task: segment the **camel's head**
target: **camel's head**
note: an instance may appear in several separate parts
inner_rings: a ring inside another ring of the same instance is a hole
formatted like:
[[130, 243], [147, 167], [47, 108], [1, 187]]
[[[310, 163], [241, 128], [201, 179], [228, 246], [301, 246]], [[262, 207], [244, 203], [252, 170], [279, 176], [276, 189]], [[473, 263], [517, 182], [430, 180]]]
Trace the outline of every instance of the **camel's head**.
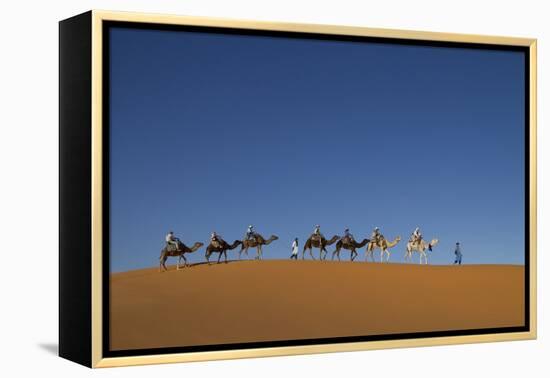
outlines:
[[279, 239], [279, 237], [275, 235], [271, 235], [270, 239], [272, 239], [274, 241]]
[[201, 242], [197, 242], [193, 245], [197, 248], [200, 248], [205, 244]]
[[433, 238], [430, 244], [432, 247], [436, 245], [437, 243], [438, 245], [438, 240], [436, 237], [434, 240]]
[[397, 243], [398, 242], [401, 240], [401, 236], [397, 236], [395, 239]]

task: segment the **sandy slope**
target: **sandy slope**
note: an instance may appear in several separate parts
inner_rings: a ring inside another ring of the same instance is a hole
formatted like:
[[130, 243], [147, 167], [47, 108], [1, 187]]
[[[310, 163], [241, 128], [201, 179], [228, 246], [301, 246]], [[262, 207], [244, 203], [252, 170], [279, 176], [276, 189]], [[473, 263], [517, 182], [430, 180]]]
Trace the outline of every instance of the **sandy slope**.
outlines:
[[273, 260], [269, 261], [246, 261], [215, 265], [196, 265], [181, 271], [171, 270], [162, 274], [156, 269], [146, 269], [112, 274], [111, 279], [111, 346], [112, 350], [312, 338], [511, 326], [522, 326], [524, 321], [524, 267], [508, 265], [430, 266], [395, 264]]

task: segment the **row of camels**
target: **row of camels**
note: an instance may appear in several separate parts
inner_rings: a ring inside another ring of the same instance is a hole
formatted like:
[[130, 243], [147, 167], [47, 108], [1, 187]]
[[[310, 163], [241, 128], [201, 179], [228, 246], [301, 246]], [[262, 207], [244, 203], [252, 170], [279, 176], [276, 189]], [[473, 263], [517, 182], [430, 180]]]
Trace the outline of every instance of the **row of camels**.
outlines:
[[[313, 248], [319, 248], [319, 260], [325, 260], [328, 253], [326, 247], [336, 243], [336, 248], [332, 254], [332, 261], [336, 257], [340, 262], [340, 251], [343, 249], [350, 251], [350, 258], [353, 262], [358, 255], [357, 250], [366, 245], [365, 258], [365, 262], [371, 259], [374, 263], [374, 251], [380, 248], [380, 262], [388, 262], [390, 258], [390, 249], [397, 245], [400, 241], [402, 237], [398, 236], [392, 241], [383, 238], [376, 242], [368, 239], [363, 239], [361, 243], [346, 237], [342, 238], [337, 235], [328, 240], [322, 236], [314, 239], [313, 235], [305, 242], [302, 254], [303, 260], [307, 249], [312, 259], [315, 259], [313, 252]], [[429, 242], [423, 239], [418, 242], [409, 241], [406, 246], [405, 257], [405, 261], [412, 262], [413, 256], [413, 252], [419, 252], [420, 264], [424, 261], [425, 265], [428, 263], [426, 250], [431, 250], [438, 243], [438, 239], [433, 239]]]
[[[332, 261], [336, 256], [339, 262], [341, 249], [350, 250], [350, 260], [353, 262], [358, 255], [357, 249], [366, 246], [365, 257], [365, 261], [369, 261], [369, 257], [374, 263], [374, 250], [380, 249], [380, 262], [388, 262], [390, 258], [390, 249], [397, 245], [400, 241], [402, 237], [398, 236], [392, 241], [388, 241], [384, 237], [376, 242], [368, 239], [363, 239], [360, 243], [347, 237], [342, 238], [336, 235], [327, 240], [323, 235], [321, 238], [311, 235], [305, 242], [302, 252], [302, 259], [305, 259], [305, 254], [307, 250], [314, 261], [313, 248], [319, 248], [319, 260], [325, 260], [328, 253], [326, 247], [336, 243], [336, 248], [332, 255]], [[256, 234], [254, 239], [236, 240], [231, 244], [223, 240], [216, 242], [212, 242], [207, 246], [205, 256], [208, 264], [210, 264], [210, 258], [213, 253], [219, 253], [217, 263], [220, 263], [221, 257], [227, 262], [227, 251], [235, 249], [240, 245], [239, 260], [241, 259], [243, 251], [248, 258], [248, 248], [255, 248], [257, 249], [256, 259], [261, 259], [263, 256], [262, 246], [268, 245], [279, 238], [275, 235], [271, 235], [268, 239], [263, 238], [260, 234]], [[180, 270], [181, 259], [184, 259], [184, 267], [190, 266], [185, 256], [196, 251], [205, 244], [197, 241], [191, 248], [187, 246], [179, 240], [179, 251], [173, 250], [168, 250], [166, 247], [161, 250], [159, 269], [160, 271], [167, 270], [165, 263], [169, 257], [178, 257], [177, 270]], [[428, 263], [426, 250], [431, 250], [438, 243], [438, 239], [432, 239], [430, 243], [422, 239], [420, 242], [414, 242], [409, 241], [406, 246], [405, 257], [405, 261], [412, 262], [413, 256], [413, 252], [419, 252], [420, 263]]]
[[[223, 240], [212, 242], [207, 246], [205, 256], [209, 265], [210, 263], [210, 258], [213, 253], [219, 253], [217, 263], [220, 263], [221, 257], [224, 256], [224, 261], [227, 262], [227, 251], [235, 249], [240, 245], [239, 258], [240, 260], [243, 252], [248, 258], [248, 248], [256, 248], [257, 252], [255, 259], [262, 259], [263, 255], [262, 247], [278, 239], [277, 235], [272, 235], [267, 239], [256, 233], [254, 239], [236, 240], [231, 244], [229, 244]], [[197, 242], [191, 247], [186, 246], [183, 242], [178, 241], [179, 247], [179, 251], [175, 250], [168, 250], [167, 246], [161, 249], [159, 270], [168, 270], [165, 264], [169, 256], [170, 257], [178, 257], [177, 270], [180, 269], [181, 260], [184, 259], [184, 267], [190, 266], [185, 256], [196, 251], [204, 245], [205, 243]]]

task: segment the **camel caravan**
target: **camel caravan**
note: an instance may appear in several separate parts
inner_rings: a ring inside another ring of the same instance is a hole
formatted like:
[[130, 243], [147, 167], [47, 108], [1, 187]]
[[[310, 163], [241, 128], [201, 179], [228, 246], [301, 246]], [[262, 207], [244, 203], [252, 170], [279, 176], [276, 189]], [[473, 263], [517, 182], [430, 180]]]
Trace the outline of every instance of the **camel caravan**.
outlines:
[[[218, 253], [217, 263], [220, 263], [222, 256], [224, 257], [224, 262], [227, 262], [227, 250], [233, 250], [239, 246], [241, 246], [239, 253], [239, 259], [240, 261], [243, 251], [247, 258], [249, 248], [256, 248], [256, 254], [255, 259], [262, 259], [263, 255], [262, 247], [268, 245], [279, 238], [275, 234], [266, 239], [258, 233], [254, 231], [253, 226], [250, 224], [243, 240], [236, 240], [231, 244], [227, 243], [222, 237], [215, 232], [211, 233], [210, 242], [206, 248], [205, 258], [208, 264], [210, 264], [210, 258], [213, 253]], [[161, 251], [160, 258], [159, 271], [167, 271], [165, 263], [168, 257], [178, 257], [176, 269], [180, 270], [181, 259], [185, 260], [184, 267], [190, 266], [184, 254], [190, 254], [196, 251], [205, 244], [197, 242], [190, 248], [185, 245], [177, 236], [176, 238], [172, 230], [165, 237], [166, 245]]]
[[[312, 251], [314, 247], [319, 249], [319, 260], [326, 260], [327, 253], [326, 246], [330, 246], [336, 242], [336, 248], [332, 254], [332, 261], [336, 256], [339, 262], [341, 249], [350, 250], [350, 260], [354, 261], [358, 254], [357, 250], [366, 246], [365, 255], [365, 261], [370, 261], [375, 262], [374, 253], [376, 249], [380, 250], [380, 262], [389, 262], [390, 256], [390, 249], [396, 246], [401, 240], [400, 236], [395, 237], [392, 241], [387, 240], [380, 232], [379, 228], [375, 227], [370, 239], [365, 238], [360, 242], [356, 241], [352, 234], [346, 229], [343, 237], [335, 235], [331, 239], [327, 240], [320, 231], [320, 226], [316, 225], [313, 233], [306, 241], [302, 253], [302, 259], [304, 259], [307, 250], [313, 260], [315, 258]], [[405, 261], [412, 262], [413, 251], [419, 252], [420, 258], [420, 264], [423, 262], [427, 265], [427, 251], [432, 251], [432, 248], [438, 243], [438, 239], [433, 239], [427, 243], [423, 238], [418, 226], [412, 233], [406, 246]]]
[[[365, 261], [375, 262], [375, 251], [380, 250], [380, 262], [390, 262], [390, 250], [401, 241], [401, 237], [397, 236], [391, 241], [385, 238], [377, 226], [373, 231], [370, 238], [366, 238], [361, 241], [356, 241], [353, 235], [346, 228], [343, 236], [334, 235], [327, 240], [320, 230], [320, 226], [316, 225], [314, 230], [304, 244], [302, 251], [302, 261], [306, 256], [306, 250], [314, 261], [314, 248], [319, 249], [319, 260], [326, 260], [328, 253], [326, 247], [336, 243], [331, 260], [336, 257], [340, 262], [340, 253], [342, 249], [350, 251], [350, 260], [354, 261], [358, 254], [358, 250], [365, 247]], [[218, 254], [217, 263], [221, 263], [222, 256], [227, 263], [227, 251], [235, 249], [240, 246], [239, 255], [239, 260], [241, 260], [243, 252], [247, 259], [249, 248], [256, 248], [256, 254], [255, 259], [261, 260], [263, 256], [263, 247], [278, 239], [277, 235], [272, 235], [267, 239], [255, 231], [254, 227], [250, 224], [243, 239], [237, 240], [230, 244], [215, 232], [212, 232], [205, 254], [206, 262], [210, 265], [210, 258], [214, 252]], [[182, 258], [186, 267], [190, 266], [185, 255], [193, 253], [205, 244], [196, 241], [191, 248], [187, 246], [170, 231], [165, 237], [166, 245], [161, 251], [160, 258], [159, 271], [167, 271], [166, 262], [169, 257], [178, 257], [176, 269], [179, 271]], [[428, 264], [427, 251], [431, 251], [438, 242], [437, 237], [428, 242], [423, 238], [418, 226], [411, 235], [407, 243], [404, 258], [406, 262], [413, 262], [413, 252], [418, 252], [420, 264]], [[294, 238], [290, 259], [298, 259], [298, 238]]]

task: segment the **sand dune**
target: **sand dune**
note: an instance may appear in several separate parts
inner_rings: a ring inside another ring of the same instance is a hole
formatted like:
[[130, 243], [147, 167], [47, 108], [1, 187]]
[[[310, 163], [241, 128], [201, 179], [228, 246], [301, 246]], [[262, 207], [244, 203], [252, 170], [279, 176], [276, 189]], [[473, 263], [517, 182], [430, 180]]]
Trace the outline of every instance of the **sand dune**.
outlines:
[[317, 338], [515, 326], [524, 324], [524, 266], [506, 265], [426, 266], [398, 264], [271, 260], [267, 261], [246, 261], [215, 265], [196, 265], [177, 272], [172, 266], [169, 272], [161, 273], [155, 268], [111, 274], [111, 349], [115, 350], [262, 341]]

